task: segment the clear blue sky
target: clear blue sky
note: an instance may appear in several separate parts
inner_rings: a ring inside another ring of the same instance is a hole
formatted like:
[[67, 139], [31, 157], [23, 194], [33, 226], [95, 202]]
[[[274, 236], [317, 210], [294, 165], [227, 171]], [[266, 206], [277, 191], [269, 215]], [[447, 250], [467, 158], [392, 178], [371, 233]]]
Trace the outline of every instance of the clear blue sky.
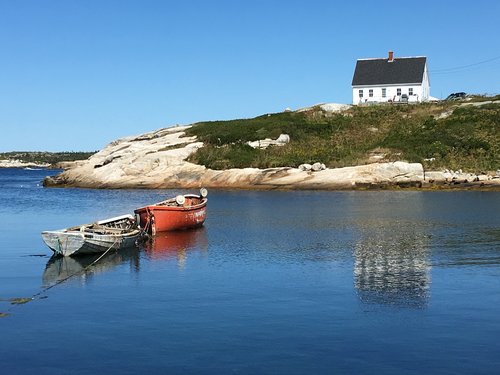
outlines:
[[428, 57], [432, 96], [445, 97], [451, 92], [500, 93], [500, 1], [341, 1], [204, 1], [46, 0], [24, 1], [0, 0], [0, 151], [24, 150], [87, 151], [100, 149], [114, 139], [177, 124], [188, 124], [196, 121], [252, 117], [266, 113], [281, 111], [287, 107], [294, 109], [322, 102], [350, 103], [351, 83], [356, 58], [385, 57], [388, 50], [394, 50], [396, 57], [423, 55]]

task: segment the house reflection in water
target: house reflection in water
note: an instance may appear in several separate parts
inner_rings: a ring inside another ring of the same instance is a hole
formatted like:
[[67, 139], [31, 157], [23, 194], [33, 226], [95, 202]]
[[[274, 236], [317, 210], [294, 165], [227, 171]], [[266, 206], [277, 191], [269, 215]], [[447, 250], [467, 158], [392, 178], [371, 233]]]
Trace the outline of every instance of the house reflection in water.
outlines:
[[405, 223], [397, 222], [383, 222], [366, 228], [361, 228], [361, 238], [355, 247], [354, 254], [355, 258], [354, 265], [354, 283], [360, 300], [365, 303], [388, 304], [402, 307], [423, 308], [428, 304], [429, 290], [431, 283], [428, 244], [428, 236], [420, 231], [412, 222]]

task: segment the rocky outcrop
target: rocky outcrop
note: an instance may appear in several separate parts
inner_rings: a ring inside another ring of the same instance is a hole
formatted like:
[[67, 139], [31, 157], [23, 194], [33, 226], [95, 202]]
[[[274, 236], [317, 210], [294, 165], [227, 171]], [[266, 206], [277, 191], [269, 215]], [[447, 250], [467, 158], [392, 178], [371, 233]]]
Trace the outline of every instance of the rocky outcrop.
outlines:
[[19, 160], [7, 159], [3, 159], [1, 160], [0, 161], [0, 168], [46, 168], [50, 166], [50, 164], [48, 163], [40, 163], [26, 162]]
[[247, 142], [247, 143], [250, 147], [255, 148], [265, 149], [269, 147], [270, 146], [283, 146], [290, 142], [290, 136], [287, 134], [280, 134], [280, 136], [275, 140], [268, 138], [262, 140], [252, 141]]
[[48, 186], [71, 186], [101, 188], [143, 187], [154, 188], [165, 186], [165, 181], [172, 172], [177, 170], [186, 164], [185, 159], [198, 148], [202, 146], [202, 142], [197, 142], [195, 137], [186, 137], [184, 130], [189, 127], [172, 127], [132, 137], [128, 137], [116, 140], [103, 149], [82, 163], [72, 165], [70, 169], [54, 177], [45, 179], [44, 184]]
[[212, 188], [243, 188], [266, 189], [282, 188], [295, 189], [349, 189], [359, 187], [414, 184], [419, 184], [423, 179], [423, 169], [421, 164], [399, 162], [374, 164], [334, 169], [320, 169], [303, 170], [296, 168], [276, 168], [262, 169], [252, 168], [221, 170], [212, 170], [186, 161], [188, 156], [203, 145], [193, 137], [187, 137], [184, 132], [187, 127], [176, 127], [164, 129], [134, 137], [123, 138], [113, 142], [83, 163], [73, 164], [72, 168], [54, 177], [48, 177], [44, 182], [46, 186], [61, 186], [101, 188], [193, 188], [202, 186]]
[[50, 165], [49, 169], [62, 169], [67, 170], [81, 166], [83, 165], [88, 161], [84, 160], [76, 160], [74, 161], [63, 161], [55, 163]]
[[469, 186], [473, 187], [477, 186], [500, 187], [500, 173], [497, 171], [495, 175], [483, 173], [476, 174], [472, 173], [464, 172], [461, 170], [455, 171], [445, 170], [443, 171], [426, 171], [424, 177], [425, 175], [424, 183], [433, 185], [434, 186], [467, 187]]
[[44, 186], [84, 187], [89, 188], [197, 188], [201, 187], [214, 188], [269, 189], [358, 189], [381, 188], [395, 186], [421, 186], [434, 181], [447, 181], [448, 176], [445, 172], [425, 173], [421, 164], [401, 162], [380, 163], [333, 169], [327, 169], [320, 162], [316, 168], [289, 168], [285, 167], [264, 169], [251, 168], [220, 170], [213, 170], [186, 161], [189, 155], [203, 145], [194, 138], [186, 136], [185, 131], [189, 126], [162, 129], [138, 136], [123, 138], [113, 142], [87, 160], [71, 164], [71, 168], [56, 176], [45, 178]]
[[316, 108], [319, 108], [324, 111], [328, 113], [341, 113], [346, 111], [352, 107], [351, 105], [336, 103], [322, 103], [313, 106], [301, 108], [296, 111], [299, 112], [304, 112], [312, 110]]

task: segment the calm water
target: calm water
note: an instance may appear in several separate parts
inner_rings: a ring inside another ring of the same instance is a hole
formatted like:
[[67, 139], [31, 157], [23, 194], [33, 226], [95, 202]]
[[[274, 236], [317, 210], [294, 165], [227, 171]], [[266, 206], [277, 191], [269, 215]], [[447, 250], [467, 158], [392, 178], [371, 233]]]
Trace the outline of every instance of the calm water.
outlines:
[[157, 201], [181, 191], [45, 189], [37, 184], [49, 171], [0, 170], [0, 247], [0, 312], [10, 314], [0, 320], [0, 374], [90, 374], [187, 373], [220, 374], [494, 374], [500, 367], [500, 192], [273, 192], [209, 191], [208, 219], [203, 229], [160, 237], [144, 248], [107, 256], [88, 271], [40, 294], [35, 300], [21, 305], [10, 304], [10, 299], [32, 296], [91, 263], [95, 258], [52, 259], [40, 236], [41, 230], [62, 228], [133, 211], [137, 207]]

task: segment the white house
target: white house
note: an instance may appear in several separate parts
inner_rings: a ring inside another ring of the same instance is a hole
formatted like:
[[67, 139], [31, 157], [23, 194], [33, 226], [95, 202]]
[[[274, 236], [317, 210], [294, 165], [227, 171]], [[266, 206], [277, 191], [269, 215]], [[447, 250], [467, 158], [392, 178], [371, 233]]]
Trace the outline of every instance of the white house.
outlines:
[[361, 59], [357, 60], [352, 82], [352, 86], [353, 104], [358, 104], [370, 102], [386, 102], [397, 101], [420, 102], [427, 101], [430, 96], [430, 88], [426, 58], [422, 56], [418, 57], [408, 57], [394, 58], [394, 53], [390, 50], [387, 58]]

